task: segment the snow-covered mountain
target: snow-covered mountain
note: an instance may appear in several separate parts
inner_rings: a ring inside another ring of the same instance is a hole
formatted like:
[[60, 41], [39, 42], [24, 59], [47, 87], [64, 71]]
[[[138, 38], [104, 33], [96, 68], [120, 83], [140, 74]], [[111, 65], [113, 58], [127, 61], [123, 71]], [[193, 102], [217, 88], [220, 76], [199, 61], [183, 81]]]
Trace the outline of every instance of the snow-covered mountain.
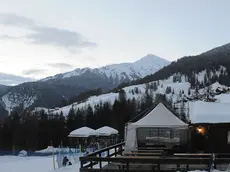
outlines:
[[[126, 92], [126, 98], [131, 100], [134, 98], [139, 101], [142, 101], [143, 97], [149, 90], [154, 100], [157, 95], [160, 94], [164, 95], [168, 101], [173, 103], [174, 105], [179, 104], [179, 108], [183, 102], [185, 107], [189, 105], [185, 102], [198, 101], [227, 102], [230, 103], [230, 88], [230, 44], [225, 45], [221, 46], [196, 56], [190, 56], [179, 59], [175, 62], [173, 62], [160, 70], [151, 75], [149, 75], [140, 80], [136, 82], [132, 82], [133, 85], [121, 88]], [[62, 107], [54, 109], [49, 109], [39, 108], [53, 114], [62, 112], [65, 115], [67, 115], [70, 109], [74, 108], [75, 110], [83, 108], [84, 109], [88, 107], [89, 105], [93, 108], [101, 102], [109, 102], [113, 104], [115, 100], [119, 98], [118, 90], [122, 87], [120, 87], [114, 91], [109, 93], [96, 96], [92, 96], [85, 100], [73, 103], [67, 106]]]
[[[230, 103], [230, 87], [222, 85], [216, 82], [206, 87], [196, 90], [195, 88], [191, 88], [191, 84], [188, 81], [186, 76], [181, 75], [181, 80], [175, 82], [174, 79], [175, 76], [179, 76], [179, 74], [174, 74], [168, 78], [164, 80], [160, 80], [142, 84], [125, 87], [123, 89], [125, 92], [127, 101], [134, 99], [141, 102], [146, 93], [146, 89], [154, 100], [158, 93], [159, 94], [165, 95], [167, 100], [180, 108], [182, 103], [184, 102], [184, 105], [188, 110], [189, 102], [200, 101], [207, 101], [207, 90], [209, 90], [209, 93], [214, 96], [209, 99], [214, 102], [225, 103]], [[94, 96], [89, 97], [86, 101], [82, 102], [76, 102], [72, 104], [63, 107], [52, 109], [42, 107], [38, 107], [33, 110], [38, 111], [44, 110], [47, 114], [58, 114], [63, 113], [64, 116], [67, 116], [72, 107], [76, 112], [78, 109], [87, 109], [89, 105], [93, 108], [101, 103], [110, 102], [108, 103], [113, 104], [116, 99], [119, 99], [119, 92], [110, 92], [102, 95]], [[204, 81], [205, 71], [196, 74], [200, 82]], [[155, 89], [153, 85], [156, 85]]]
[[159, 57], [152, 54], [148, 54], [139, 60], [135, 62], [131, 63], [125, 63], [108, 65], [98, 68], [81, 68], [83, 69], [78, 68], [72, 71], [65, 73], [61, 74], [57, 74], [57, 75], [45, 78], [39, 81], [46, 82], [52, 80], [57, 80], [69, 78], [77, 76], [80, 76], [89, 73], [104, 77], [105, 77], [115, 84], [120, 83], [124, 81], [130, 81], [136, 79], [142, 78], [146, 76], [154, 73], [163, 67], [169, 64], [170, 62], [165, 59]]
[[31, 82], [25, 83], [9, 88], [1, 98], [0, 104], [4, 110], [10, 112], [15, 108], [20, 106], [22, 108], [30, 108], [37, 107], [41, 106], [49, 108], [53, 108], [61, 105], [63, 101], [66, 101], [82, 92], [89, 90], [101, 88], [102, 90], [106, 91], [114, 88], [123, 82], [131, 81], [135, 79], [139, 79], [146, 76], [151, 74], [159, 70], [163, 67], [169, 64], [170, 62], [164, 59], [151, 54], [148, 55], [133, 63], [125, 63], [109, 65], [100, 68], [96, 68], [92, 69], [90, 68], [76, 69], [72, 71], [45, 78], [36, 82]]

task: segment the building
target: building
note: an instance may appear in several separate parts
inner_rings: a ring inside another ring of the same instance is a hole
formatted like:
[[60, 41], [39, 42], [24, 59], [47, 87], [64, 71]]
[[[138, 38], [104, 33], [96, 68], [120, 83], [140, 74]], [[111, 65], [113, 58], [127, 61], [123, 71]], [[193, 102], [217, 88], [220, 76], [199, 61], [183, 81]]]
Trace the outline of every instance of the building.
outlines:
[[230, 104], [226, 103], [207, 102], [197, 101], [189, 103], [190, 115], [190, 123], [189, 127], [190, 133], [190, 152], [197, 152], [226, 153], [230, 153]]
[[162, 145], [171, 148], [178, 145], [186, 145], [187, 143], [188, 129], [188, 125], [178, 118], [172, 110], [163, 102], [159, 102], [156, 106], [152, 107], [142, 118], [137, 121], [133, 122], [127, 124], [125, 128], [125, 150], [133, 150], [141, 148], [145, 148], [154, 146], [158, 146]]

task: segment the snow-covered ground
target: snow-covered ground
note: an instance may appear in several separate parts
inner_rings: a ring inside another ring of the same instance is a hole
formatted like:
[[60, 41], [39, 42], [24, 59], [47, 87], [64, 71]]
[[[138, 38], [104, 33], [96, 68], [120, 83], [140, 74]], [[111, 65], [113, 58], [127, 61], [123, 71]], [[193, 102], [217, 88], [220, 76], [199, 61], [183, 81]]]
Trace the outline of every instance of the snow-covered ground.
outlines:
[[[77, 156], [74, 156], [68, 155], [68, 159], [70, 160], [72, 164], [71, 166], [63, 167], [58, 169], [58, 165], [56, 160], [56, 156], [55, 155], [53, 160], [53, 156], [41, 156], [43, 157], [37, 156], [28, 156], [24, 157], [18, 156], [0, 156], [0, 171], [3, 172], [52, 172], [56, 171], [61, 172], [79, 172], [80, 165], [79, 156], [80, 155], [74, 154]], [[36, 152], [41, 152], [46, 153], [51, 151], [54, 149], [51, 147], [47, 147], [49, 148], [42, 150]], [[95, 168], [99, 168], [99, 164], [98, 164], [93, 167]], [[103, 155], [102, 153], [102, 156], [106, 156], [107, 154], [105, 151]], [[103, 166], [107, 164], [105, 161], [102, 165]], [[112, 149], [110, 153], [114, 153], [114, 149], [113, 151]], [[53, 148], [56, 149], [58, 148]]]
[[51, 172], [53, 171], [53, 167], [52, 156], [44, 157], [27, 157], [9, 156], [0, 156], [0, 171], [5, 172]]
[[[7, 156], [0, 156], [0, 171], [3, 172], [52, 172], [56, 171], [61, 172], [79, 172], [80, 164], [81, 163], [77, 163], [70, 166], [65, 167], [58, 169], [54, 169], [52, 156], [42, 157], [27, 157]], [[99, 165], [95, 165], [94, 168], [99, 168]], [[101, 164], [104, 165], [106, 165], [106, 163]]]
[[[8, 156], [0, 156], [0, 171], [3, 172], [56, 172], [54, 171], [61, 172], [79, 172], [80, 164], [81, 163], [79, 163], [69, 166], [59, 169], [54, 170], [52, 156], [44, 157], [26, 157]], [[203, 171], [196, 170], [192, 172], [205, 172]], [[100, 166], [96, 165], [94, 167], [98, 168]], [[219, 172], [218, 170], [214, 170], [214, 172]], [[102, 165], [106, 165], [104, 162]]]

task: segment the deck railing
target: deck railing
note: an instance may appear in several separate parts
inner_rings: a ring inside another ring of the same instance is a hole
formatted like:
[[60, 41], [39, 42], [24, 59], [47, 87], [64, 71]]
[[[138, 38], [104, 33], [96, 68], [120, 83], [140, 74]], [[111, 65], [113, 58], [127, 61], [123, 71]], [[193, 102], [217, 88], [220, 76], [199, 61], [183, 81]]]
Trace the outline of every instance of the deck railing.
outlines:
[[[125, 142], [121, 142], [121, 143], [116, 144], [99, 150], [95, 152], [89, 154], [82, 157], [80, 157], [81, 166], [80, 171], [82, 171], [82, 172], [88, 169], [93, 169], [93, 166], [99, 164], [99, 167], [101, 170], [102, 166], [102, 158], [106, 158], [117, 157], [117, 155], [122, 155], [122, 153], [124, 150], [123, 145], [124, 147]], [[110, 163], [110, 161], [106, 161], [109, 163]], [[93, 159], [96, 158], [96, 160]]]
[[[199, 165], [203, 165], [202, 170], [207, 170], [209, 171], [212, 167], [213, 164], [215, 169], [217, 165], [227, 164], [227, 167], [230, 162], [230, 153], [220, 153], [216, 154], [206, 153], [201, 154], [191, 153], [193, 154], [187, 153], [176, 153], [172, 155], [162, 155], [157, 157], [151, 156], [116, 156], [122, 154], [124, 150], [123, 148], [124, 142], [102, 149], [96, 152], [92, 153], [80, 158], [81, 164], [80, 172], [103, 171], [121, 171], [125, 170], [130, 171], [134, 170], [129, 167], [134, 164], [144, 165], [142, 166], [149, 165], [154, 166], [154, 171], [178, 171], [182, 170], [184, 171], [195, 170]], [[108, 167], [103, 169], [102, 162], [107, 162], [106, 164], [111, 164], [119, 166], [119, 168], [112, 168]], [[168, 168], [167, 170], [164, 168], [168, 165], [174, 165], [176, 168]], [[107, 152], [107, 156], [102, 156], [102, 152]], [[99, 167], [95, 167], [93, 166], [99, 163]], [[200, 166], [197, 168], [201, 170]], [[194, 164], [196, 166], [194, 170]], [[139, 171], [136, 169], [133, 171]], [[145, 171], [143, 168], [141, 171]], [[114, 150], [113, 152], [110, 150]], [[122, 165], [122, 169], [120, 168]]]

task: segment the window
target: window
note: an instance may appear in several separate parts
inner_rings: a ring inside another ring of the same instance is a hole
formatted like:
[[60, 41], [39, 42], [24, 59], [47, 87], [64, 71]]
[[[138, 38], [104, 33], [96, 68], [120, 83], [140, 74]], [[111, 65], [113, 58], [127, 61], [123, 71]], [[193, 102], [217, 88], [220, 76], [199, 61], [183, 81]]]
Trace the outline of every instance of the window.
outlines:
[[156, 128], [149, 128], [148, 131], [148, 136], [151, 137], [158, 137], [158, 129]]
[[159, 137], [161, 137], [170, 138], [171, 132], [171, 130], [167, 128], [159, 128]]

